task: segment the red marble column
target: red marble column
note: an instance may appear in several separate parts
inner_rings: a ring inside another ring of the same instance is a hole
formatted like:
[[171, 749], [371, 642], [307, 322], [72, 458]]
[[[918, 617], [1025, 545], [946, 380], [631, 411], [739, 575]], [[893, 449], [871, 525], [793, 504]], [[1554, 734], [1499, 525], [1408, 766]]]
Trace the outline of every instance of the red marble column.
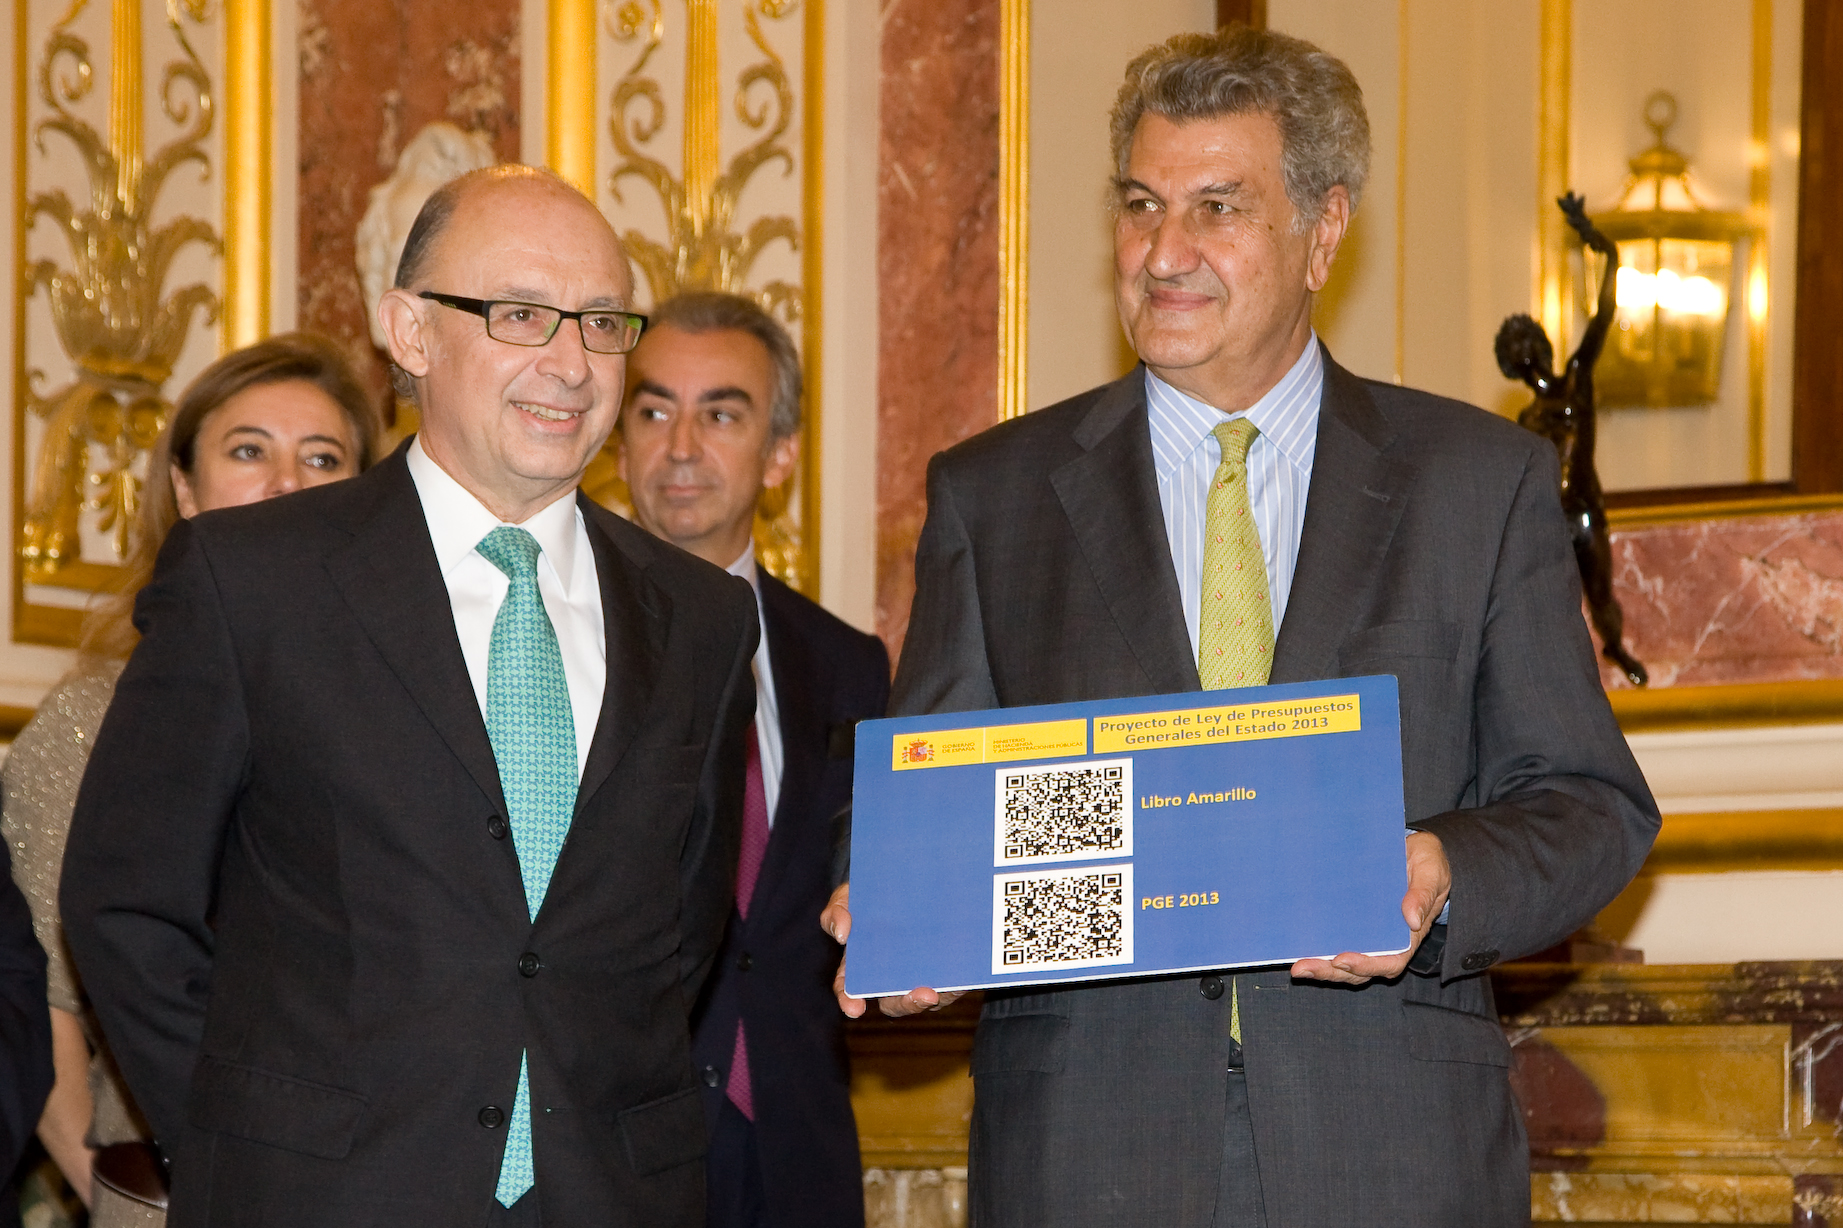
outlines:
[[401, 146], [430, 121], [444, 120], [489, 134], [501, 159], [519, 158], [519, 0], [479, 0], [437, 5], [408, 0], [300, 0], [299, 325], [339, 339], [362, 365], [361, 374], [386, 403], [385, 357], [373, 348], [355, 264], [355, 230], [367, 207], [369, 189], [392, 174]]
[[999, 23], [998, 0], [883, 0], [879, 185], [879, 333], [877, 625], [895, 657], [905, 635], [913, 589], [914, 546], [925, 514], [925, 467], [932, 454], [995, 423], [997, 398]]
[[[1625, 612], [1627, 646], [1648, 666], [1652, 688], [1843, 677], [1843, 511], [1794, 515], [1715, 519], [1634, 527], [1613, 533], [1615, 593]], [[1609, 688], [1627, 684], [1603, 658], [1603, 679]]]

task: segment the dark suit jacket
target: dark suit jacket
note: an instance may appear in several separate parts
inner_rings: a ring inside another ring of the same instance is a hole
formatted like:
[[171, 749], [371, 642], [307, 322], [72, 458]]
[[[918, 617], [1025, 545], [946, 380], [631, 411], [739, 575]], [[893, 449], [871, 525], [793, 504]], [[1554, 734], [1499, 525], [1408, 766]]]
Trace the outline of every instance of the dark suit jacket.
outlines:
[[[1273, 683], [1389, 672], [1400, 679], [1407, 820], [1441, 838], [1453, 869], [1450, 934], [1438, 973], [1352, 988], [1292, 981], [1285, 968], [1238, 975], [1250, 1109], [1268, 1219], [1273, 1226], [1341, 1224], [1509, 1225], [1528, 1221], [1527, 1144], [1507, 1079], [1509, 1056], [1483, 969], [1554, 943], [1593, 917], [1636, 873], [1659, 825], [1654, 803], [1609, 711], [1580, 613], [1578, 580], [1558, 502], [1556, 454], [1544, 439], [1468, 406], [1353, 377], [1329, 361], [1297, 571], [1275, 649]], [[993, 429], [935, 458], [916, 566], [917, 592], [891, 707], [898, 715], [1189, 691], [1200, 687], [1158, 500], [1141, 369], [1120, 381]], [[1210, 1224], [1220, 1168], [1231, 995], [1205, 996], [1195, 976], [988, 996], [975, 1047], [972, 1216], [980, 1227]], [[1323, 851], [1326, 890], [1336, 890], [1335, 850]]]
[[606, 624], [606, 688], [570, 830], [536, 923], [529, 919], [494, 759], [415, 488], [401, 452], [359, 478], [180, 523], [136, 609], [143, 639], [122, 676], [79, 793], [61, 893], [70, 946], [123, 1071], [173, 1166], [172, 1228], [212, 1225], [453, 1225], [485, 1222], [507, 1133], [497, 1116], [513, 1105], [521, 1050], [528, 1050], [537, 1190], [546, 1225], [701, 1225], [704, 1133], [687, 1020], [730, 913], [756, 622], [749, 588], [580, 498], [597, 567]]
[[755, 1131], [770, 1222], [808, 1228], [856, 1228], [864, 1223], [862, 1169], [849, 1093], [844, 1024], [830, 985], [838, 962], [838, 945], [819, 927], [818, 916], [829, 895], [834, 816], [851, 801], [853, 731], [858, 721], [883, 716], [889, 692], [889, 660], [881, 639], [857, 631], [764, 572], [760, 575], [763, 622], [778, 707], [784, 763], [771, 835], [746, 921], [735, 913], [694, 1032], [694, 1060], [704, 1073], [706, 1112], [713, 1123], [724, 1101], [738, 1018], [745, 1019], [756, 1115]]
[[10, 1183], [11, 1176], [36, 1128], [53, 1080], [51, 1032], [47, 1001], [46, 958], [34, 934], [30, 909], [11, 875], [10, 850], [0, 841], [0, 1225], [19, 1223], [18, 1193]]

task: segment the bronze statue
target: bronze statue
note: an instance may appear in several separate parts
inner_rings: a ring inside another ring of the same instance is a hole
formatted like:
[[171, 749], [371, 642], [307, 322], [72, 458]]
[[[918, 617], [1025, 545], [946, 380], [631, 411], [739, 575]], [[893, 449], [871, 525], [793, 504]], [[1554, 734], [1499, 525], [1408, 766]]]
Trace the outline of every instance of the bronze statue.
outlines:
[[1617, 663], [1635, 687], [1647, 684], [1647, 670], [1623, 645], [1623, 612], [1612, 592], [1612, 570], [1604, 499], [1594, 463], [1595, 427], [1592, 371], [1616, 314], [1617, 248], [1592, 225], [1585, 212], [1583, 198], [1570, 192], [1556, 202], [1588, 248], [1607, 258], [1596, 309], [1579, 346], [1559, 376], [1552, 370], [1553, 349], [1539, 322], [1524, 313], [1507, 318], [1494, 341], [1498, 366], [1507, 377], [1529, 383], [1537, 396], [1519, 416], [1519, 424], [1550, 439], [1558, 451], [1561, 465], [1560, 494], [1593, 623], [1602, 640], [1604, 656]]

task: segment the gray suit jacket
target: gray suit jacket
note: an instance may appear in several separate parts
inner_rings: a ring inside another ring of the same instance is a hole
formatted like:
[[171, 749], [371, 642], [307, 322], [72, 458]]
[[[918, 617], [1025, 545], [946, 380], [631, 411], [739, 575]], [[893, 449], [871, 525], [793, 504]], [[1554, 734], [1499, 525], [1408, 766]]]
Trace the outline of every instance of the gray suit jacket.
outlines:
[[[1580, 614], [1578, 581], [1558, 501], [1555, 450], [1542, 439], [1470, 406], [1356, 378], [1329, 361], [1296, 578], [1275, 647], [1274, 683], [1388, 672], [1400, 680], [1408, 822], [1441, 837], [1453, 868], [1450, 933], [1439, 972], [1354, 988], [1291, 980], [1285, 968], [1238, 975], [1250, 1109], [1269, 1224], [1524, 1224], [1529, 1216], [1526, 1143], [1485, 967], [1549, 946], [1592, 918], [1636, 873], [1659, 825], [1655, 805], [1612, 717]], [[897, 715], [1192, 691], [1200, 686], [1158, 501], [1141, 370], [1119, 381], [984, 433], [933, 459], [913, 610], [891, 706]], [[974, 1050], [973, 1222], [986, 1228], [1115, 1224], [1208, 1225], [1212, 1219], [1222, 1148], [1230, 995], [1206, 996], [1194, 976], [989, 995]], [[1325, 890], [1336, 890], [1336, 851], [1324, 850]]]

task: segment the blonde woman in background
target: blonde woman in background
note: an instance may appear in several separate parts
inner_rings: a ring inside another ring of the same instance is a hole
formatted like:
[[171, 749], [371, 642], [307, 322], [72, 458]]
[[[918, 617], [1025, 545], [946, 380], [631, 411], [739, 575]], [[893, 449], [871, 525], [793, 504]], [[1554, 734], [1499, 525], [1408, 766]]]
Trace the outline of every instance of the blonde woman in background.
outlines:
[[[65, 948], [58, 911], [57, 888], [72, 811], [92, 742], [138, 634], [132, 624], [133, 599], [150, 577], [160, 547], [175, 521], [207, 511], [246, 504], [355, 475], [368, 463], [378, 435], [376, 416], [340, 351], [330, 342], [308, 333], [278, 336], [225, 355], [189, 385], [148, 461], [139, 538], [127, 563], [125, 585], [86, 619], [78, 665], [46, 698], [15, 742], [0, 773], [1, 828], [14, 853], [14, 876], [31, 903], [37, 935], [49, 958], [56, 1083], [37, 1130], [44, 1146], [91, 1213], [91, 1225], [163, 1224], [164, 1213], [115, 1191], [111, 1183], [157, 1191], [159, 1161], [84, 998]], [[98, 1152], [124, 1143], [105, 1160], [105, 1183], [95, 1180]]]

